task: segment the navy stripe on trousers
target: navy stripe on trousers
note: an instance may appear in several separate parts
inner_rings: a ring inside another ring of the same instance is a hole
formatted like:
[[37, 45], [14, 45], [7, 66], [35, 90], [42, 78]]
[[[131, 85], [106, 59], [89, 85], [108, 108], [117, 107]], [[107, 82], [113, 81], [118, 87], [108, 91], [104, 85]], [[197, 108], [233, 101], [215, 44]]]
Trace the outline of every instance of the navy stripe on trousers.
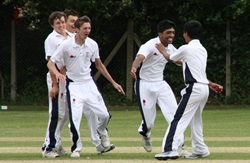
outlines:
[[52, 108], [49, 127], [49, 139], [50, 139], [47, 149], [46, 147], [46, 151], [52, 151], [53, 147], [54, 149], [56, 144], [55, 132], [57, 127], [58, 121], [58, 96], [57, 94], [55, 98], [52, 98]]
[[148, 131], [146, 122], [145, 117], [143, 111], [141, 100], [140, 95], [140, 79], [139, 79], [137, 80], [136, 81], [136, 92], [138, 105], [140, 109], [141, 114], [143, 123], [142, 124], [142, 132], [140, 132], [140, 134], [146, 137], [148, 135], [146, 135]]
[[69, 86], [70, 82], [74, 82], [72, 80], [68, 79], [67, 78], [66, 91], [67, 99], [69, 111], [69, 116], [70, 126], [70, 130], [72, 134], [72, 143], [71, 152], [72, 152], [76, 149], [77, 145], [77, 141], [79, 138], [79, 134], [78, 136], [77, 130], [73, 122], [72, 113], [71, 102], [70, 98], [71, 99], [70, 95]]
[[187, 104], [190, 98], [192, 92], [193, 86], [195, 84], [191, 83], [186, 89], [186, 93], [183, 95], [181, 100], [179, 104], [176, 112], [174, 116], [174, 118], [171, 123], [170, 129], [166, 139], [166, 142], [164, 148], [164, 152], [172, 151], [172, 146], [173, 140], [176, 130], [178, 123], [182, 116], [185, 110]]

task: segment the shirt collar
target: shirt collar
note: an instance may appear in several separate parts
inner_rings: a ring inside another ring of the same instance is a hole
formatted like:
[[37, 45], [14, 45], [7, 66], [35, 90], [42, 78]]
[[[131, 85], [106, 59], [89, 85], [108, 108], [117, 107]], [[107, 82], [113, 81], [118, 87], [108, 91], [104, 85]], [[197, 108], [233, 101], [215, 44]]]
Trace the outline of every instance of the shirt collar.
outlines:
[[[54, 30], [53, 30], [52, 34], [57, 37], [64, 37], [64, 36], [60, 34]], [[67, 34], [69, 38], [70, 38], [74, 35], [70, 34], [66, 29], [66, 34]]]
[[188, 44], [195, 44], [200, 43], [199, 39], [195, 39], [191, 40]]
[[[84, 44], [81, 46], [86, 47], [87, 47], [89, 43], [89, 38], [88, 36], [85, 40]], [[75, 36], [73, 37], [74, 43], [73, 47], [76, 48], [76, 47], [80, 47], [80, 45], [78, 44], [76, 44]]]

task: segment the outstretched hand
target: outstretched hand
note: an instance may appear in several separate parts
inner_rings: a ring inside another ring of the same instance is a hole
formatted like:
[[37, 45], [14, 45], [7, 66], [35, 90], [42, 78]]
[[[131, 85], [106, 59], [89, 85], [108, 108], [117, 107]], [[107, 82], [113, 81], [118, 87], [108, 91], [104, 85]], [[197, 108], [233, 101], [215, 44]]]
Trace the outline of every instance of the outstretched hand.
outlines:
[[213, 90], [213, 91], [217, 93], [221, 93], [223, 90], [223, 86], [220, 85], [216, 83], [210, 82], [209, 84], [209, 88]]
[[115, 83], [112, 85], [116, 88], [115, 89], [119, 90], [117, 91], [121, 93], [121, 94], [125, 95], [125, 93], [121, 85], [120, 85], [116, 83]]

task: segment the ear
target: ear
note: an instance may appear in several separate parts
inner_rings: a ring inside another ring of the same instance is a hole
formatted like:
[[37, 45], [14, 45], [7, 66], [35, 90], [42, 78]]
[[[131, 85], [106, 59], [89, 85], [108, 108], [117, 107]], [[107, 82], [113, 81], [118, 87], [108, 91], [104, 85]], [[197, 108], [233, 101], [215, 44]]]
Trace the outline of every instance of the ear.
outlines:
[[163, 33], [159, 32], [158, 35], [160, 37], [164, 36], [163, 35]]

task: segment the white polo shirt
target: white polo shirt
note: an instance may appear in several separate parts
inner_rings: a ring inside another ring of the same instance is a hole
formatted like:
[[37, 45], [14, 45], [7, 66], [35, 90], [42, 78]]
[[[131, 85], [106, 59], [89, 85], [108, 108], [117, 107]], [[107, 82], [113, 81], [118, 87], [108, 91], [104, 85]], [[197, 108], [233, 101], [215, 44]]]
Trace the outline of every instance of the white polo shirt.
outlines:
[[[159, 37], [157, 37], [152, 39], [151, 39], [141, 46], [137, 54], [137, 56], [140, 54], [145, 56], [145, 58], [140, 68], [138, 68], [139, 73], [139, 77], [141, 80], [152, 81], [162, 81], [163, 79], [163, 72], [165, 68], [166, 63], [168, 62], [163, 56], [157, 49], [154, 44], [161, 43]], [[176, 48], [171, 44], [169, 44], [168, 47], [166, 47], [168, 54], [171, 54], [176, 51]]]
[[73, 39], [68, 40], [65, 42], [59, 47], [51, 58], [51, 60], [55, 63], [59, 62], [62, 60], [66, 66], [67, 67], [67, 71], [66, 73], [67, 77], [75, 82], [84, 82], [85, 80], [92, 79], [91, 74], [91, 63], [95, 61], [95, 59], [100, 58], [99, 53], [99, 49], [98, 45], [93, 39], [89, 38], [86, 39], [84, 44], [82, 45], [81, 46], [75, 43], [75, 37], [71, 38]]
[[[44, 46], [45, 44], [45, 59], [47, 60], [48, 57], [51, 57], [56, 50], [60, 45], [63, 42], [70, 38], [72, 38], [73, 35], [70, 34], [66, 31], [68, 35], [68, 37], [66, 38], [60, 34], [58, 33], [54, 30], [48, 35], [48, 36], [45, 41]], [[62, 62], [58, 63], [57, 64], [58, 68], [60, 69], [63, 64]]]
[[205, 48], [202, 45], [199, 40], [195, 39], [193, 40], [191, 40], [188, 44], [184, 45], [183, 45], [174, 53], [170, 55], [170, 59], [174, 61], [181, 60], [182, 60], [183, 75], [185, 83], [187, 84], [190, 83], [198, 82], [200, 83], [207, 84], [209, 83], [207, 79], [206, 73], [207, 57], [207, 52]]

